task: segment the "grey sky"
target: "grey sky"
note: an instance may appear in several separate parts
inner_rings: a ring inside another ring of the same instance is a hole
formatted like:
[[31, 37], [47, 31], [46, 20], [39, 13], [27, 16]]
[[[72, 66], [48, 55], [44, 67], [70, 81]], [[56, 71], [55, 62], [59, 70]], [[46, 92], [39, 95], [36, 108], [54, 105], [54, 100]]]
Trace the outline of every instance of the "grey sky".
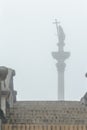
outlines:
[[84, 75], [87, 70], [87, 13], [87, 0], [0, 0], [0, 65], [8, 66], [9, 67], [15, 69], [16, 73], [14, 80], [14, 84], [15, 88], [18, 92], [18, 100], [57, 100], [57, 72], [55, 64], [57, 62], [51, 57], [51, 52], [57, 50], [57, 45], [56, 28], [53, 23], [55, 18], [56, 18], [60, 21], [66, 35], [65, 44], [66, 42], [65, 50], [70, 51], [72, 56], [66, 61], [67, 64], [65, 74], [65, 94], [66, 100], [79, 100], [84, 94], [87, 90], [87, 80]]

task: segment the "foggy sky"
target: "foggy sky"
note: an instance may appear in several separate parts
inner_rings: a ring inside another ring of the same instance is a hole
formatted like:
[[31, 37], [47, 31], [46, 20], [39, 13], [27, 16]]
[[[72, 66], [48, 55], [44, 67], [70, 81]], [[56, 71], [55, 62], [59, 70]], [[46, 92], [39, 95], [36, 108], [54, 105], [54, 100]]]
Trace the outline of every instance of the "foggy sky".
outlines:
[[69, 51], [71, 54], [70, 58], [66, 60], [65, 81], [65, 100], [79, 100], [84, 95], [87, 90], [87, 79], [85, 78], [85, 74], [87, 71], [87, 0], [0, 0], [0, 65], [6, 66], [10, 68], [15, 69], [16, 75], [14, 78], [14, 86], [18, 93], [17, 100], [57, 100], [57, 81], [58, 77], [57, 76], [56, 61], [51, 57], [51, 52], [57, 51], [57, 44], [56, 27], [53, 23], [55, 18], [60, 21], [66, 35], [65, 46], [65, 51]]

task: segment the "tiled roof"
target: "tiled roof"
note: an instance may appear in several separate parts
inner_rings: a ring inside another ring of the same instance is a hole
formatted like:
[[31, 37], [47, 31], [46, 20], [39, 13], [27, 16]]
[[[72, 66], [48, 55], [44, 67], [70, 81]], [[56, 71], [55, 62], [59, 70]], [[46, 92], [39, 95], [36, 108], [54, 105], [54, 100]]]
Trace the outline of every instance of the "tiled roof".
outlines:
[[20, 123], [37, 124], [87, 124], [87, 107], [84, 105], [80, 103], [82, 102], [78, 101], [17, 101], [14, 105], [14, 107], [7, 111], [7, 115], [8, 123]]

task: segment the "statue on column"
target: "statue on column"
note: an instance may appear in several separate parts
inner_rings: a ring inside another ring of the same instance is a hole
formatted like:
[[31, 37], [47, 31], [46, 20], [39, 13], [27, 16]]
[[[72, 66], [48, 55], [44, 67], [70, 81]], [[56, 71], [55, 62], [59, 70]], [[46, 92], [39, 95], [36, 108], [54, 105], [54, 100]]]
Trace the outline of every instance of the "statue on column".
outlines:
[[61, 26], [59, 24], [58, 30], [58, 34], [59, 42], [62, 41], [62, 43], [65, 39], [65, 34]]

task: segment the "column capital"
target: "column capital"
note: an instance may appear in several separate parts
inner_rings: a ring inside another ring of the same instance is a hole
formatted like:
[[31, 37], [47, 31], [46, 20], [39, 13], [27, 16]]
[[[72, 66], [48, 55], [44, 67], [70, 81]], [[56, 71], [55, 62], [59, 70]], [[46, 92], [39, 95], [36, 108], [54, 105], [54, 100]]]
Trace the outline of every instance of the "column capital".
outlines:
[[60, 72], [64, 72], [65, 70], [66, 64], [63, 62], [58, 62], [60, 63], [56, 63], [57, 70]]

